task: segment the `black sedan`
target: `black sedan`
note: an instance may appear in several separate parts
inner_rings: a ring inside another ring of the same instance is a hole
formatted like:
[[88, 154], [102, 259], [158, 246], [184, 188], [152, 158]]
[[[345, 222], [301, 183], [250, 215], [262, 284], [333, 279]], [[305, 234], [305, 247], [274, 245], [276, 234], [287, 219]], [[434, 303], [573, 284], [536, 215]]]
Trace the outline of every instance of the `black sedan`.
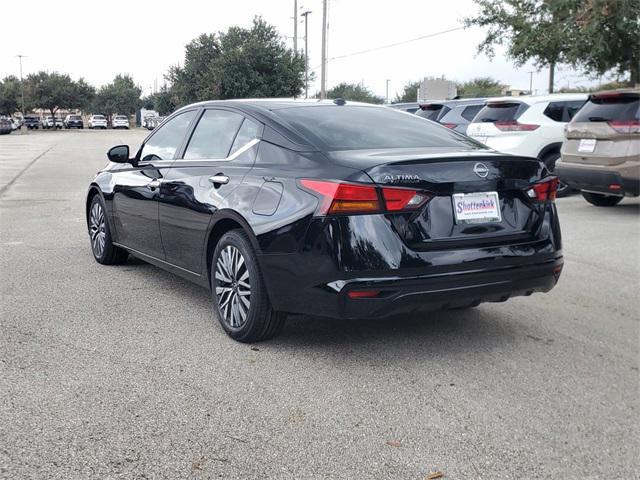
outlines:
[[499, 154], [456, 132], [413, 115], [382, 107], [344, 102], [308, 102], [280, 100], [210, 101], [181, 108], [154, 130], [131, 158], [128, 146], [115, 146], [107, 153], [111, 163], [91, 182], [85, 206], [93, 256], [102, 264], [122, 263], [131, 254], [212, 290], [216, 315], [229, 336], [246, 343], [268, 338], [280, 332], [288, 313], [346, 318], [364, 318], [423, 310], [471, 308], [482, 302], [500, 302], [514, 296], [549, 291], [556, 285], [563, 265], [560, 230], [555, 204], [557, 181], [538, 160]]

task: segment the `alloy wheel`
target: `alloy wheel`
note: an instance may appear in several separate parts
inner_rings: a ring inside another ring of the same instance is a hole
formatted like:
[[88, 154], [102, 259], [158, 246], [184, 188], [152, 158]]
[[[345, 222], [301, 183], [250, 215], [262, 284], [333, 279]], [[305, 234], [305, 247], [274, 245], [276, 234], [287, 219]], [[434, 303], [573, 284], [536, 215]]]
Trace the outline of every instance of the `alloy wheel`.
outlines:
[[236, 329], [241, 327], [246, 323], [249, 311], [251, 291], [249, 272], [244, 258], [238, 248], [228, 245], [221, 251], [216, 263], [215, 273], [216, 285], [216, 296], [220, 312], [226, 324], [230, 327]]
[[91, 208], [89, 225], [92, 248], [95, 256], [99, 258], [102, 257], [105, 248], [106, 234], [105, 218], [103, 208], [99, 202], [95, 202]]

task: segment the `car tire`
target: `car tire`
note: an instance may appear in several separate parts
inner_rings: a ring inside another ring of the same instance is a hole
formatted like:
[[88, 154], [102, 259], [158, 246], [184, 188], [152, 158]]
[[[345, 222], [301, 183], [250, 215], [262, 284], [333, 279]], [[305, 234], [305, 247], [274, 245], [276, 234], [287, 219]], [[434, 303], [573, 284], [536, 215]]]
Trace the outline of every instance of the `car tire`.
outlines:
[[281, 332], [285, 324], [286, 314], [273, 309], [265, 287], [255, 251], [247, 234], [239, 229], [226, 232], [219, 241], [212, 256], [211, 273], [211, 285], [216, 315], [222, 327], [230, 337], [239, 342], [248, 343], [266, 340], [275, 336]]
[[98, 263], [105, 265], [111, 265], [124, 263], [128, 256], [128, 251], [118, 247], [113, 244], [108, 221], [107, 221], [105, 204], [100, 195], [96, 194], [93, 198], [88, 213], [87, 222], [93, 256]]
[[582, 195], [586, 201], [595, 206], [602, 207], [611, 207], [616, 205], [622, 201], [623, 197], [619, 196], [614, 196], [610, 195], [593, 193], [589, 192], [582, 192]]

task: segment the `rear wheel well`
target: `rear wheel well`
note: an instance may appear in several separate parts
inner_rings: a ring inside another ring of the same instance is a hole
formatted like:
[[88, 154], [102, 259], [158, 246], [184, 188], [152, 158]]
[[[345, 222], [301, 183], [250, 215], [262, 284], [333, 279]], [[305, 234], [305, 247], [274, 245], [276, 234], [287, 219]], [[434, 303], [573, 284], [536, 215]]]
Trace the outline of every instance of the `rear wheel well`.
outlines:
[[216, 223], [210, 232], [207, 244], [206, 255], [206, 266], [209, 277], [209, 281], [210, 283], [212, 257], [217, 244], [224, 234], [232, 230], [238, 229], [245, 231], [245, 230], [241, 224], [235, 220], [230, 218], [223, 218]]

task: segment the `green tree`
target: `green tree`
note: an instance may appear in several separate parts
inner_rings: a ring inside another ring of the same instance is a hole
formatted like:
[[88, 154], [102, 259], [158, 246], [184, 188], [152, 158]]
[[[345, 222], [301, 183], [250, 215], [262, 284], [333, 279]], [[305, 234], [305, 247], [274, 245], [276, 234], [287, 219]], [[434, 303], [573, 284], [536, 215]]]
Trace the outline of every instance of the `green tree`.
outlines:
[[173, 103], [178, 106], [202, 100], [258, 97], [287, 97], [299, 95], [302, 91], [304, 84], [304, 57], [288, 48], [275, 28], [256, 16], [251, 28], [231, 27], [228, 31], [217, 34], [204, 34], [195, 39], [186, 46], [184, 67], [174, 66], [168, 71], [167, 78], [171, 84], [170, 90]]
[[140, 98], [141, 92], [141, 88], [137, 86], [129, 75], [124, 75], [118, 74], [112, 82], [100, 88], [96, 95], [92, 105], [92, 109], [94, 113], [101, 113], [107, 116], [108, 121], [111, 122], [111, 117], [115, 114], [131, 115], [140, 108], [141, 102]]
[[478, 16], [468, 17], [464, 20], [466, 26], [479, 26], [487, 29], [485, 38], [478, 47], [478, 52], [483, 52], [491, 57], [495, 54], [494, 45], [506, 45], [507, 56], [520, 66], [532, 59], [538, 68], [549, 67], [549, 92], [553, 92], [555, 68], [563, 59], [563, 53], [566, 49], [568, 24], [571, 20], [566, 4], [574, 0], [475, 0], [481, 10]]
[[416, 81], [407, 82], [404, 86], [402, 92], [395, 97], [393, 103], [399, 103], [416, 102], [421, 81], [418, 80]]
[[25, 80], [25, 97], [29, 99], [29, 109], [34, 108], [39, 108], [50, 111], [51, 116], [55, 116], [56, 112], [60, 109], [84, 109], [89, 103], [93, 95], [93, 87], [89, 86], [82, 78], [77, 82], [73, 81], [69, 75], [56, 72], [50, 73], [42, 71], [34, 74], [30, 74]]
[[538, 68], [549, 67], [549, 91], [553, 93], [555, 68], [558, 63], [567, 63], [582, 68], [586, 73], [599, 74], [612, 70], [622, 74], [630, 73], [631, 83], [639, 83], [640, 53], [640, 2], [636, 0], [475, 0], [480, 10], [479, 15], [464, 20], [466, 26], [479, 26], [487, 29], [485, 38], [478, 47], [478, 51], [484, 52], [490, 56], [494, 56], [494, 45], [506, 45], [507, 54], [519, 67], [531, 59]]
[[154, 103], [155, 109], [160, 116], [165, 116], [173, 112], [176, 108], [173, 96], [171, 92], [168, 88], [164, 87], [158, 92], [154, 96]]
[[368, 88], [363, 85], [343, 82], [330, 89], [327, 93], [327, 98], [342, 98], [346, 100], [356, 101], [369, 103], [380, 104], [384, 103], [385, 99], [372, 93]]
[[171, 92], [177, 104], [181, 106], [198, 101], [220, 98], [219, 80], [214, 69], [215, 63], [220, 55], [220, 42], [215, 34], [203, 34], [186, 45], [184, 67], [174, 66], [170, 68], [166, 78], [171, 84]]
[[484, 97], [501, 95], [505, 86], [498, 81], [490, 77], [478, 77], [465, 82], [457, 84], [457, 92], [459, 97]]
[[20, 82], [15, 76], [8, 76], [0, 81], [0, 115], [12, 115], [20, 109]]
[[590, 73], [601, 75], [609, 71], [613, 71], [619, 75], [630, 74], [629, 78], [631, 85], [640, 84], [640, 0], [584, 0], [579, 2], [576, 9], [575, 20], [572, 38], [566, 53], [566, 61], [574, 66], [581, 67]]

